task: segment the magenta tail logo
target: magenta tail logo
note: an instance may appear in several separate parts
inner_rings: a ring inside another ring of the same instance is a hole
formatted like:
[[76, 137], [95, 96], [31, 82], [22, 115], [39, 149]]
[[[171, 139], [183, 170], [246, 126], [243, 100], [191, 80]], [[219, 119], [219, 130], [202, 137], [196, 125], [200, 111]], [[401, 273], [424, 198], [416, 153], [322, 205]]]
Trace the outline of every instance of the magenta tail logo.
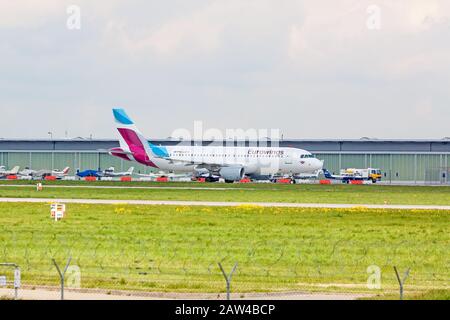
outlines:
[[135, 160], [140, 163], [145, 165], [150, 166], [157, 168], [157, 167], [149, 158], [145, 150], [145, 148], [138, 136], [133, 130], [124, 128], [117, 128], [120, 134], [127, 144]]

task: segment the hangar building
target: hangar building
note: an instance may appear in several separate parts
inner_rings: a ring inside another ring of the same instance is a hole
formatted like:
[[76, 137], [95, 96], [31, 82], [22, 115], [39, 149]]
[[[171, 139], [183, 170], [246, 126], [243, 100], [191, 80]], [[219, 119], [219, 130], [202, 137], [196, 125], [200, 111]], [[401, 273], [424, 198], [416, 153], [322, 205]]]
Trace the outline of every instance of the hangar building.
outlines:
[[[450, 164], [450, 139], [434, 140], [382, 140], [369, 138], [356, 140], [315, 140], [287, 139], [277, 142], [281, 147], [294, 147], [308, 150], [325, 161], [324, 166], [331, 172], [338, 173], [341, 168], [381, 168], [384, 181], [396, 182], [442, 184], [450, 184], [449, 172]], [[10, 168], [17, 165], [34, 169], [47, 169], [71, 167], [71, 175], [77, 169], [104, 169], [112, 166], [119, 170], [127, 170], [129, 166], [135, 166], [135, 172], [149, 173], [151, 168], [132, 163], [110, 156], [105, 150], [118, 146], [118, 140], [67, 139], [55, 140], [12, 140], [0, 139], [0, 164]], [[226, 142], [208, 141], [202, 142], [156, 139], [150, 141], [155, 144], [212, 145], [222, 144]], [[232, 142], [236, 146], [256, 145], [255, 142], [240, 140]], [[258, 143], [269, 146], [275, 142], [271, 141], [262, 141]]]

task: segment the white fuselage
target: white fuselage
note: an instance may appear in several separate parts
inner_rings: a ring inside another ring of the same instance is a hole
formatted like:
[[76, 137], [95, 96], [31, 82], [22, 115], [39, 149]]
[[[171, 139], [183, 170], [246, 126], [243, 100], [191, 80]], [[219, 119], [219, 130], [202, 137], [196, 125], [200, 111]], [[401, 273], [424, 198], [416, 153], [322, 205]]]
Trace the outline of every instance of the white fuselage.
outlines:
[[[250, 175], [296, 174], [309, 173], [313, 174], [322, 168], [323, 162], [315, 158], [307, 151], [301, 149], [291, 148], [269, 147], [231, 147], [209, 146], [167, 146], [163, 147], [167, 153], [165, 157], [152, 157], [150, 158], [157, 167], [164, 171], [181, 172], [189, 172], [207, 165], [216, 166], [222, 165], [227, 166], [239, 165], [244, 167], [245, 174]], [[200, 163], [204, 165], [197, 165]]]

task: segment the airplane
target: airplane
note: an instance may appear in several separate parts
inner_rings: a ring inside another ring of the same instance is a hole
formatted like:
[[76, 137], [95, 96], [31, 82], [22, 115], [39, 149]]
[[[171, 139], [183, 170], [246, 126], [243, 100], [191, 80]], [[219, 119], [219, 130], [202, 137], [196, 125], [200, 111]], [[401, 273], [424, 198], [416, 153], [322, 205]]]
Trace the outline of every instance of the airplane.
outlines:
[[1, 166], [0, 169], [0, 177], [6, 177], [10, 175], [14, 175], [18, 174], [20, 168], [19, 166], [15, 166], [14, 168], [10, 170], [6, 170], [6, 168], [5, 166]]
[[125, 172], [115, 172], [115, 168], [113, 167], [111, 167], [107, 169], [99, 172], [99, 175], [103, 177], [119, 177], [130, 176], [133, 174], [134, 168], [135, 167], [131, 167]]
[[88, 177], [94, 177], [99, 178], [101, 177], [100, 172], [102, 171], [92, 170], [87, 170], [81, 171], [77, 170], [76, 175], [77, 176], [81, 178]]
[[289, 174], [293, 176], [305, 173], [314, 173], [323, 168], [323, 161], [316, 158], [309, 152], [301, 149], [284, 147], [243, 147], [227, 146], [223, 147], [217, 146], [165, 146], [152, 144], [142, 135], [124, 109], [113, 109], [113, 113], [119, 138], [120, 147], [109, 149], [109, 154], [127, 161], [132, 161], [164, 171], [179, 172], [194, 172], [198, 170], [207, 170], [210, 176], [220, 176], [225, 182], [230, 183], [241, 180], [245, 175], [251, 178], [262, 175]]
[[61, 177], [65, 176], [69, 173], [70, 169], [70, 167], [66, 167], [62, 170], [54, 169], [52, 171], [52, 175], [57, 177]]
[[51, 170], [44, 169], [40, 170], [34, 170], [27, 168], [19, 172], [19, 175], [24, 177], [28, 177], [30, 176], [34, 179], [41, 179], [46, 177], [47, 176], [54, 176], [58, 179], [60, 179], [67, 175], [70, 170], [70, 167], [66, 167], [62, 170], [55, 169]]
[[95, 177], [99, 178], [106, 177], [118, 177], [131, 176], [134, 170], [134, 167], [130, 167], [127, 172], [115, 172], [115, 167], [111, 167], [107, 169], [102, 171], [100, 170], [89, 170], [79, 171], [78, 169], [76, 175], [79, 177]]
[[18, 172], [18, 175], [24, 177], [30, 176], [30, 177], [37, 171], [28, 168], [27, 166], [24, 170]]

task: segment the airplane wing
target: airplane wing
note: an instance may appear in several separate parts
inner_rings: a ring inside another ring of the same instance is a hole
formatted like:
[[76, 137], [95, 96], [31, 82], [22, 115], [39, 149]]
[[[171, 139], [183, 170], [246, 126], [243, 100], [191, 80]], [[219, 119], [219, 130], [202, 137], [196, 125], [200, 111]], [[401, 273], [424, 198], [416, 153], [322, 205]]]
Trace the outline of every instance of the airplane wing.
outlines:
[[36, 177], [42, 177], [46, 175], [52, 175], [52, 172], [49, 170], [39, 170], [32, 173], [32, 175]]
[[197, 165], [196, 164], [195, 169], [199, 170], [204, 169], [205, 169], [211, 172], [218, 172], [222, 167], [226, 167], [229, 165], [223, 164], [203, 163], [201, 163]]
[[156, 177], [159, 175], [153, 174], [142, 174], [138, 173], [137, 176], [142, 177], [147, 177], [151, 178]]
[[156, 158], [164, 159], [169, 161], [170, 164], [182, 166], [195, 166], [195, 169], [205, 169], [211, 172], [216, 172], [220, 170], [221, 168], [230, 166], [229, 164], [219, 163], [207, 163], [200, 161], [184, 160], [178, 159], [174, 159], [167, 157], [156, 156]]

